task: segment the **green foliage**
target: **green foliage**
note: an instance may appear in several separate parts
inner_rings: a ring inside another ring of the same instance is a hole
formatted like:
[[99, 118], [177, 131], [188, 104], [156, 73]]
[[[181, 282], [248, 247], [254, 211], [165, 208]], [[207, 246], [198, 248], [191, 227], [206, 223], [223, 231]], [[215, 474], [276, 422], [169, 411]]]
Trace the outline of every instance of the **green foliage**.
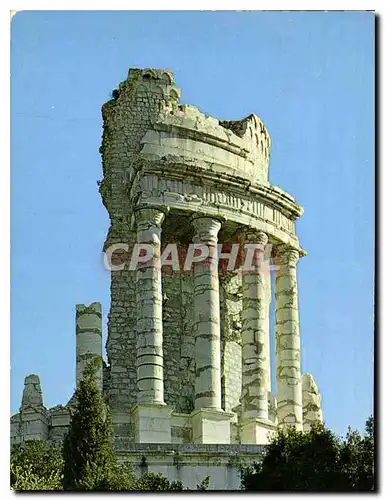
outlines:
[[367, 420], [365, 433], [363, 437], [356, 431], [354, 431], [349, 427], [347, 435], [341, 446], [341, 462], [344, 468], [344, 471], [348, 479], [348, 482], [352, 489], [359, 490], [369, 490], [374, 489], [374, 419], [371, 417]]
[[62, 478], [60, 471], [54, 471], [47, 477], [42, 477], [32, 471], [33, 467], [30, 463], [24, 468], [20, 466], [11, 464], [10, 471], [11, 469], [11, 488], [19, 491], [34, 490], [38, 491], [55, 490], [61, 490], [62, 488], [61, 482]]
[[[36, 440], [14, 445], [11, 450], [11, 487], [15, 490], [100, 490], [123, 491], [184, 491], [182, 482], [171, 482], [161, 474], [146, 473], [136, 478], [130, 463], [118, 465], [110, 443], [111, 425], [102, 395], [93, 378], [95, 364], [87, 370], [76, 394], [77, 408], [73, 416], [70, 429], [63, 445], [63, 452], [53, 443]], [[374, 421], [371, 416], [367, 422], [364, 436], [349, 428], [345, 439], [339, 439], [321, 424], [314, 425], [310, 432], [299, 432], [294, 430], [280, 431], [263, 453], [262, 460], [252, 466], [241, 469], [242, 486], [244, 490], [303, 491], [327, 491], [374, 490]], [[196, 486], [199, 492], [209, 488], [209, 476]]]
[[210, 476], [207, 476], [201, 483], [197, 485], [197, 490], [199, 491], [203, 491], [208, 490], [210, 482]]
[[60, 449], [55, 444], [38, 440], [32, 440], [21, 444], [14, 444], [11, 450], [10, 471], [10, 476], [11, 488], [17, 490], [57, 490], [61, 489], [61, 482], [63, 470], [63, 461]]
[[72, 417], [69, 431], [64, 440], [62, 450], [50, 443], [43, 441], [28, 441], [21, 445], [16, 445], [12, 448], [11, 457], [11, 488], [19, 490], [66, 490], [75, 491], [98, 490], [131, 491], [143, 490], [148, 491], [183, 491], [183, 485], [179, 482], [171, 482], [161, 474], [147, 473], [137, 479], [130, 464], [118, 465], [111, 443], [112, 428], [109, 413], [104, 401], [102, 392], [98, 387], [95, 381], [95, 372], [97, 365], [101, 360], [97, 360], [89, 364], [75, 394], [76, 408]]
[[64, 440], [62, 450], [51, 444], [44, 441], [29, 441], [22, 445], [15, 445], [12, 450], [11, 457], [11, 485], [13, 489], [22, 490], [61, 490], [80, 491], [99, 490], [132, 491], [144, 490], [149, 491], [182, 491], [184, 486], [179, 482], [171, 482], [165, 477], [160, 474], [146, 473], [137, 479], [130, 464], [118, 465], [111, 444], [112, 427], [109, 413], [104, 401], [102, 392], [98, 387], [95, 380], [96, 361], [89, 364], [75, 394], [76, 409], [71, 419], [70, 429]]
[[290, 429], [286, 431], [280, 431], [263, 453], [262, 460], [251, 467], [243, 468], [241, 472], [242, 486], [244, 490], [254, 491], [261, 490], [290, 491], [294, 490], [305, 491], [345, 491], [357, 489], [366, 490], [373, 489], [374, 442], [373, 435], [373, 418], [367, 421], [367, 428], [365, 436], [361, 437], [359, 433], [350, 429], [345, 439], [341, 441], [329, 430], [320, 424], [314, 425], [310, 432], [301, 432]]
[[80, 383], [75, 395], [77, 403], [76, 409], [72, 417], [69, 431], [64, 440], [63, 447], [64, 470], [63, 483], [63, 490], [98, 490], [109, 489], [109, 483], [116, 468], [115, 457], [110, 443], [111, 435], [111, 426], [110, 417], [104, 401], [102, 392], [96, 384], [95, 377], [96, 362], [102, 362], [98, 360], [90, 363], [84, 373], [83, 379]]
[[160, 474], [146, 473], [137, 479], [130, 464], [118, 465], [111, 444], [112, 427], [109, 413], [104, 402], [102, 392], [98, 387], [94, 378], [96, 366], [95, 362], [89, 364], [80, 383], [75, 395], [77, 403], [76, 410], [71, 420], [71, 426], [63, 444], [64, 471], [63, 486], [64, 490], [103, 490], [126, 491], [144, 490], [151, 491], [180, 491], [184, 489], [180, 482], [170, 482]]
[[165, 477], [161, 474], [157, 474], [149, 472], [142, 475], [137, 481], [135, 490], [146, 491], [183, 491], [183, 484], [179, 481], [175, 482], [171, 482]]
[[130, 463], [125, 463], [121, 465], [115, 465], [113, 473], [109, 483], [109, 489], [113, 491], [133, 491], [137, 489], [137, 480], [133, 471], [132, 467]]

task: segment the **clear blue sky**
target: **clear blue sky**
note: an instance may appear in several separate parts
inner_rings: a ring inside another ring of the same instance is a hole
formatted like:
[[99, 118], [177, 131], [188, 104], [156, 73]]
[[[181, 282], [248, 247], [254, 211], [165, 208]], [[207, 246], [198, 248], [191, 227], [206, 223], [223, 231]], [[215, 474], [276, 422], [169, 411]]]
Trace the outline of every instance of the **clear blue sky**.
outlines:
[[108, 226], [108, 216], [102, 204], [96, 183], [102, 176], [99, 149], [102, 130], [100, 106], [108, 99], [112, 89], [125, 78], [129, 67], [171, 68], [182, 91], [182, 102], [196, 105], [206, 113], [222, 119], [239, 119], [253, 112], [262, 118], [272, 137], [270, 181], [291, 193], [306, 210], [296, 228], [308, 256], [298, 263], [303, 372], [312, 372], [322, 393], [325, 423], [341, 435], [349, 424], [362, 430], [367, 416], [372, 412], [373, 388], [374, 173], [374, 18], [370, 13], [222, 12], [19, 12], [12, 22], [11, 267], [11, 413], [18, 411], [25, 374], [40, 374], [46, 406], [67, 403], [75, 386], [75, 303], [103, 302], [105, 336], [109, 301], [109, 276], [101, 264], [101, 251]]

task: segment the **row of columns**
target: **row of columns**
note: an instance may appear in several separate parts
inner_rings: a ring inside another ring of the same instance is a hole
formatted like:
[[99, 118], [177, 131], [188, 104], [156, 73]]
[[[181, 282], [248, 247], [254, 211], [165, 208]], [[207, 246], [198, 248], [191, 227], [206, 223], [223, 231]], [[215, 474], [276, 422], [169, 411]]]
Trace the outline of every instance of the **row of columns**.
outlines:
[[[164, 405], [162, 298], [162, 287], [160, 258], [161, 246], [161, 226], [165, 216], [161, 210], [154, 208], [141, 208], [135, 212], [137, 227], [137, 242], [152, 245], [154, 258], [137, 269], [137, 301], [138, 311], [137, 334], [137, 368], [138, 404]], [[209, 258], [195, 264], [194, 273], [195, 345], [196, 376], [195, 381], [195, 410], [209, 409], [221, 411], [220, 320], [219, 284], [217, 254], [218, 233], [221, 227], [220, 220], [208, 217], [197, 217], [192, 222], [195, 232], [193, 243], [206, 245], [209, 249]], [[269, 270], [263, 266], [263, 254], [269, 237], [263, 232], [245, 233], [245, 239], [257, 245], [258, 250], [254, 260], [256, 271], [243, 273], [242, 346], [242, 392], [241, 397], [242, 419], [268, 420], [268, 394], [270, 390], [268, 338], [268, 300], [265, 291], [266, 280], [270, 279]], [[277, 417], [279, 426], [302, 428], [302, 402], [300, 360], [300, 346], [296, 268], [299, 254], [296, 249], [280, 246], [277, 250], [275, 296], [276, 301]]]

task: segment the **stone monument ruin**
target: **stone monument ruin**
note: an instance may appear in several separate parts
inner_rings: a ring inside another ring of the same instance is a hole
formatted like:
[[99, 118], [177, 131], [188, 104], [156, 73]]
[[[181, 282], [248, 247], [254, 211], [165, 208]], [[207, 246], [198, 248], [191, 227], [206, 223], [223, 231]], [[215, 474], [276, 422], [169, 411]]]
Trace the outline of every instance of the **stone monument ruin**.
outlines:
[[[298, 260], [305, 255], [295, 232], [295, 220], [304, 213], [293, 197], [268, 181], [270, 137], [262, 121], [254, 113], [239, 121], [222, 121], [206, 115], [193, 106], [179, 104], [180, 91], [170, 70], [130, 69], [128, 76], [102, 108], [103, 121], [101, 198], [110, 216], [110, 225], [104, 246], [105, 255], [111, 274], [111, 302], [108, 320], [107, 358], [96, 375], [111, 412], [114, 432], [113, 441], [119, 460], [131, 460], [140, 471], [145, 457], [146, 467], [192, 488], [209, 474], [213, 489], [235, 489], [239, 487], [238, 464], [254, 461], [277, 428], [309, 429], [313, 422], [322, 421], [321, 398], [312, 375], [301, 373], [297, 275]], [[20, 442], [30, 439], [61, 441], [69, 425], [73, 398], [65, 405], [48, 409], [44, 407], [39, 378], [34, 374], [26, 378], [20, 413], [11, 417], [11, 442]], [[84, 368], [91, 359], [102, 357], [102, 315], [101, 304], [76, 305], [76, 385], [81, 380]], [[270, 346], [270, 314], [273, 288], [275, 309], [275, 346]], [[271, 355], [276, 359], [276, 393], [271, 392]]]

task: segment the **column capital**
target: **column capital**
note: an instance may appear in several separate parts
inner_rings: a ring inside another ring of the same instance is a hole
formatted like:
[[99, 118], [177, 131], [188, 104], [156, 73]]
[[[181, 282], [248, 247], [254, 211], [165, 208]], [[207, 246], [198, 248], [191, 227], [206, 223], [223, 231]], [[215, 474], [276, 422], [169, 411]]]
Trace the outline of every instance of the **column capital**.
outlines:
[[245, 230], [241, 232], [240, 239], [243, 265], [242, 266], [243, 273], [257, 270], [262, 271], [262, 267], [265, 272], [270, 270], [269, 264], [270, 258], [270, 249], [267, 244], [268, 242], [268, 235], [261, 231], [256, 231], [246, 227]]
[[197, 217], [192, 219], [192, 224], [195, 230], [195, 234], [193, 238], [194, 243], [205, 242], [211, 242], [216, 244], [217, 242], [218, 233], [221, 227], [221, 223], [218, 219], [209, 217]]
[[260, 245], [262, 250], [265, 247], [268, 242], [268, 235], [264, 232], [255, 230], [251, 228], [247, 227], [243, 228], [240, 232], [240, 239], [242, 244], [247, 243], [251, 243], [255, 244]]
[[279, 244], [274, 246], [274, 260], [276, 264], [287, 265], [297, 265], [300, 255], [300, 250], [288, 245], [284, 244]]
[[155, 207], [139, 207], [134, 212], [136, 224], [139, 231], [145, 230], [154, 227], [160, 229], [166, 215], [165, 210]]

